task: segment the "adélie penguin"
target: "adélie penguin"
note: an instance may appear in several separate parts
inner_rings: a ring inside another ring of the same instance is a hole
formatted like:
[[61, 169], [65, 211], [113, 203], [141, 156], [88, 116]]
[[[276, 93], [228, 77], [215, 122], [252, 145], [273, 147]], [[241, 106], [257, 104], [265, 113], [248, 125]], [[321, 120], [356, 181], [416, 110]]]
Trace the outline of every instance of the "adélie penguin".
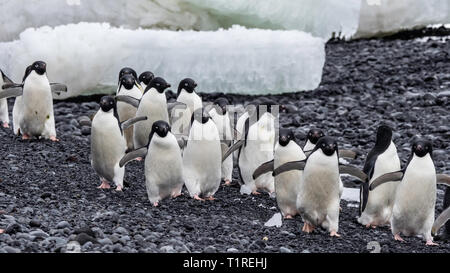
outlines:
[[155, 121], [162, 120], [169, 123], [168, 106], [166, 97], [164, 93], [164, 90], [171, 86], [162, 78], [156, 77], [149, 83], [140, 99], [127, 95], [119, 95], [115, 97], [118, 102], [125, 102], [137, 108], [135, 115], [138, 116], [146, 116], [148, 120], [138, 123], [133, 126], [133, 137], [134, 147], [138, 148], [146, 146], [148, 143], [150, 132], [152, 129], [152, 125]]
[[43, 137], [55, 141], [59, 141], [56, 137], [55, 122], [54, 117], [52, 92], [66, 92], [68, 87], [63, 84], [55, 83], [49, 83], [46, 72], [46, 63], [42, 61], [37, 61], [27, 67], [21, 84], [11, 83], [3, 84], [2, 89], [4, 89], [0, 94], [0, 98], [17, 97], [14, 104], [13, 111], [13, 130], [16, 135], [22, 134], [22, 139], [29, 139], [32, 137]]
[[271, 105], [259, 105], [253, 113], [249, 115], [244, 124], [243, 134], [240, 139], [231, 146], [223, 156], [224, 161], [233, 151], [238, 150], [238, 159], [237, 157], [238, 169], [241, 180], [244, 184], [242, 187], [246, 187], [252, 194], [259, 194], [258, 190], [263, 190], [271, 194], [275, 189], [273, 177], [267, 173], [261, 175], [253, 180], [253, 172], [262, 164], [273, 159], [273, 153], [275, 138], [275, 118], [271, 113]]
[[146, 88], [153, 79], [155, 78], [154, 74], [150, 71], [146, 71], [140, 74], [138, 79], [143, 90], [146, 90]]
[[[217, 129], [218, 129], [223, 149], [228, 149], [232, 143], [233, 137], [230, 118], [229, 114], [227, 110], [227, 106], [229, 105], [229, 101], [225, 98], [219, 98], [214, 101], [214, 106], [209, 112], [209, 114], [216, 125]], [[233, 162], [233, 158], [230, 156], [222, 162], [221, 173], [223, 174], [221, 175], [226, 185], [230, 185], [232, 180]], [[223, 154], [227, 151], [222, 151]]]
[[[432, 145], [430, 141], [420, 139], [413, 142], [411, 154], [406, 167], [402, 170], [385, 174], [374, 180], [370, 185], [370, 190], [372, 191], [384, 183], [389, 182], [393, 183], [400, 182], [397, 187], [395, 196], [391, 221], [391, 229], [395, 240], [400, 241], [405, 241], [401, 238], [400, 233], [408, 236], [417, 235], [421, 235], [428, 245], [436, 245], [433, 241], [432, 232], [433, 224], [435, 220], [436, 186], [437, 183], [442, 183], [450, 185], [450, 180], [448, 175], [441, 174], [437, 175], [433, 161], [432, 154]], [[436, 223], [435, 230], [442, 221], [442, 219]]]
[[369, 183], [362, 183], [360, 190], [360, 216], [357, 221], [367, 227], [375, 227], [381, 225], [389, 225], [392, 212], [397, 184], [395, 183], [388, 183], [381, 186], [369, 193], [369, 186], [372, 181], [383, 174], [400, 170], [400, 160], [398, 156], [396, 147], [392, 140], [392, 129], [386, 125], [378, 126], [375, 145], [369, 153], [365, 161], [363, 170], [369, 179]]
[[[0, 121], [2, 122], [2, 126], [5, 128], [9, 128], [9, 116], [7, 100], [6, 98], [2, 98], [1, 100], [0, 98]], [[0, 90], [3, 91], [3, 87], [1, 87], [5, 84], [11, 84], [14, 82], [13, 81], [9, 79], [1, 69], [0, 70]]]
[[179, 140], [182, 136], [186, 137], [189, 135], [190, 129], [191, 117], [193, 113], [196, 109], [202, 108], [202, 99], [195, 91], [197, 84], [192, 78], [186, 78], [179, 82], [177, 93], [177, 97], [176, 101], [183, 104], [187, 105], [187, 108], [181, 109], [175, 109], [170, 111], [169, 114], [171, 118], [171, 124], [173, 132]]
[[356, 168], [348, 165], [341, 165], [338, 160], [338, 146], [336, 141], [332, 137], [325, 136], [320, 138], [313, 150], [305, 160], [289, 162], [282, 165], [273, 171], [273, 175], [277, 176], [285, 172], [293, 170], [303, 170], [299, 187], [296, 205], [298, 211], [304, 222], [303, 231], [309, 233], [313, 231], [315, 227], [320, 226], [330, 232], [330, 236], [340, 236], [338, 233], [340, 196], [339, 189], [339, 179], [340, 173], [347, 173], [356, 176], [362, 181], [366, 181], [367, 177], [363, 172]]
[[[129, 96], [135, 99], [140, 100], [142, 96], [142, 93], [134, 76], [129, 74], [126, 74], [122, 76], [121, 75], [118, 90], [116, 95]], [[137, 111], [136, 107], [121, 101], [117, 101], [117, 110], [120, 121], [121, 122], [135, 117]], [[126, 140], [126, 147], [130, 150], [132, 150], [134, 146], [133, 143], [133, 133], [134, 127], [132, 126], [124, 131], [124, 135]]]
[[158, 202], [163, 199], [170, 197], [174, 198], [181, 195], [181, 191], [184, 184], [183, 173], [183, 165], [180, 148], [175, 137], [171, 132], [170, 126], [166, 121], [158, 120], [152, 124], [149, 140], [146, 146], [130, 152], [125, 155], [121, 160], [119, 166], [121, 167], [129, 161], [138, 157], [145, 157], [145, 171], [146, 187], [149, 200], [154, 206], [158, 206]]
[[[292, 170], [281, 174], [274, 177], [276, 198], [277, 204], [284, 218], [289, 219], [298, 214], [296, 203], [299, 190], [299, 185], [303, 171], [299, 170]], [[293, 132], [289, 129], [280, 129], [279, 134], [279, 138], [274, 150], [274, 159], [263, 164], [254, 171], [253, 176], [254, 180], [263, 173], [268, 172], [273, 172], [274, 168], [277, 168], [283, 164], [288, 162], [304, 160], [306, 157], [301, 148], [295, 141]]]
[[123, 187], [124, 168], [118, 165], [120, 160], [124, 155], [126, 148], [126, 142], [123, 134], [123, 130], [129, 127], [136, 122], [147, 119], [144, 117], [140, 117], [131, 119], [124, 122], [120, 122], [118, 116], [116, 102], [112, 96], [103, 96], [100, 101], [100, 108], [92, 120], [91, 135], [91, 164], [93, 168], [99, 176], [102, 184], [98, 188], [106, 189], [110, 187], [109, 183], [115, 183], [116, 187], [116, 190], [120, 191]]
[[213, 196], [220, 186], [221, 176], [221, 163], [222, 153], [219, 132], [215, 124], [208, 114], [203, 108], [199, 108], [192, 114], [190, 131], [187, 143], [183, 153], [183, 171], [185, 180], [185, 184], [191, 197], [198, 200], [203, 200], [203, 198], [210, 200], [214, 200]]
[[318, 140], [325, 135], [322, 130], [315, 128], [313, 128], [309, 130], [307, 134], [307, 140], [303, 149], [304, 152], [311, 152], [314, 148]]

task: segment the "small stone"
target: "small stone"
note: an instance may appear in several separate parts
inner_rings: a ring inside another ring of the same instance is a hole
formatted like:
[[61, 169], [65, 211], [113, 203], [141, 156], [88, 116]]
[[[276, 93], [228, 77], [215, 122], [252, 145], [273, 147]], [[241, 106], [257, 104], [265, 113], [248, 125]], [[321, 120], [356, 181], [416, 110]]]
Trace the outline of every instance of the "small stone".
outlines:
[[227, 253], [238, 253], [239, 251], [235, 248], [228, 248], [227, 251]]
[[62, 221], [58, 223], [56, 227], [57, 229], [61, 229], [68, 228], [71, 226], [67, 221]]
[[217, 251], [215, 247], [213, 246], [206, 246], [208, 247], [204, 248], [203, 252], [206, 253], [216, 253]]
[[88, 242], [97, 243], [97, 240], [91, 236], [85, 233], [81, 233], [76, 236], [75, 241], [76, 241], [81, 245], [83, 245]]
[[280, 247], [279, 249], [281, 253], [293, 253], [291, 252], [293, 251], [288, 248], [284, 247]]

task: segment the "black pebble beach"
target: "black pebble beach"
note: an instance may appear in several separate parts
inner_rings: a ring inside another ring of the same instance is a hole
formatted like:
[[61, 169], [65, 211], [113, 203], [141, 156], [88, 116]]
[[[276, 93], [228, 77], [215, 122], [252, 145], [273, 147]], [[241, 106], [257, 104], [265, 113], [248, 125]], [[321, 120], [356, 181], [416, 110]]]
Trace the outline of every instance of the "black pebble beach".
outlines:
[[[383, 253], [396, 252], [450, 252], [450, 241], [438, 240], [439, 246], [426, 246], [422, 239], [415, 237], [404, 237], [406, 243], [395, 242], [389, 228], [368, 229], [357, 223], [358, 203], [342, 200], [339, 227], [340, 238], [331, 238], [327, 232], [319, 229], [309, 235], [301, 232], [302, 221], [299, 216], [292, 220], [284, 220], [281, 228], [263, 226], [278, 210], [274, 199], [265, 194], [257, 196], [240, 195], [237, 180], [229, 187], [221, 186], [215, 196], [217, 200], [201, 202], [189, 198], [185, 189], [183, 196], [170, 200], [163, 200], [156, 209], [148, 200], [144, 182], [143, 162], [132, 161], [126, 168], [125, 180], [129, 185], [124, 192], [96, 189], [100, 182], [90, 163], [90, 127], [78, 125], [80, 117], [93, 115], [98, 109], [98, 97], [78, 98], [67, 101], [56, 101], [54, 106], [59, 143], [41, 140], [25, 141], [13, 135], [11, 129], [0, 128], [1, 147], [0, 198], [0, 229], [6, 230], [0, 236], [0, 252], [69, 252], [73, 241], [78, 241], [82, 252], [309, 252], [370, 252], [373, 242], [379, 244]], [[422, 32], [414, 32], [385, 39], [342, 41], [329, 41], [326, 46], [326, 61], [320, 86], [312, 91], [262, 96], [211, 94], [202, 94], [203, 100], [210, 101], [224, 95], [234, 104], [257, 103], [263, 101], [283, 105], [280, 120], [281, 126], [293, 129], [298, 143], [304, 144], [306, 133], [310, 127], [322, 128], [327, 134], [337, 138], [340, 147], [357, 149], [360, 153], [358, 158], [350, 163], [362, 168], [365, 156], [374, 144], [376, 127], [383, 121], [394, 129], [394, 139], [403, 165], [409, 155], [412, 138], [416, 135], [427, 136], [433, 143], [436, 173], [450, 173], [450, 30], [429, 30], [424, 38]], [[438, 186], [436, 209], [436, 216], [443, 210], [445, 186]], [[343, 177], [345, 187], [358, 187], [347, 177]], [[174, 93], [168, 93], [169, 100], [174, 100]], [[10, 113], [14, 99], [9, 99]]]

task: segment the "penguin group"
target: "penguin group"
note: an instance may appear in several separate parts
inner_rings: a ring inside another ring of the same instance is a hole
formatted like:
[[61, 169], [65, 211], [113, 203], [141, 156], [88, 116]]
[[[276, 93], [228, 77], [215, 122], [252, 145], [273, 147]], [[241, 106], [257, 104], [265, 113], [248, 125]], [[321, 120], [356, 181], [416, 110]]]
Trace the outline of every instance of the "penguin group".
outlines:
[[[436, 192], [438, 183], [450, 185], [450, 175], [436, 173], [433, 161], [433, 144], [425, 139], [412, 139], [410, 157], [402, 169], [391, 127], [382, 124], [377, 128], [375, 144], [366, 157], [363, 169], [343, 163], [342, 158], [355, 159], [358, 153], [351, 150], [340, 149], [336, 138], [327, 135], [320, 128], [309, 128], [305, 145], [297, 144], [293, 130], [279, 127], [277, 106], [266, 103], [248, 106], [237, 116], [235, 109], [226, 98], [219, 98], [211, 103], [203, 101], [196, 91], [197, 83], [191, 78], [181, 79], [178, 84], [176, 102], [168, 102], [165, 92], [172, 86], [163, 78], [146, 71], [138, 75], [134, 69], [126, 67], [119, 71], [116, 94], [104, 96], [100, 99], [99, 109], [93, 117], [91, 125], [91, 164], [100, 179], [100, 189], [109, 189], [113, 183], [117, 191], [123, 191], [126, 164], [133, 160], [144, 161], [145, 184], [149, 201], [156, 207], [162, 199], [180, 197], [185, 186], [190, 197], [200, 201], [213, 200], [222, 180], [226, 186], [231, 184], [233, 169], [237, 170], [240, 186], [250, 194], [266, 193], [270, 196], [275, 196], [277, 205], [285, 219], [293, 219], [298, 215], [303, 221], [302, 232], [311, 233], [317, 228], [323, 228], [332, 236], [339, 237], [340, 202], [344, 186], [340, 178], [344, 173], [355, 177], [360, 185], [360, 204], [357, 222], [369, 229], [384, 226], [390, 227], [395, 240], [403, 241], [402, 236], [420, 235], [428, 245], [434, 245], [433, 237], [450, 217], [449, 207], [435, 219]], [[57, 141], [52, 93], [68, 92], [64, 84], [48, 82], [45, 62], [37, 61], [26, 68], [21, 84], [15, 83], [0, 69], [0, 119], [4, 128], [10, 127], [6, 97], [16, 97], [13, 110], [13, 133], [27, 139], [35, 137]]]

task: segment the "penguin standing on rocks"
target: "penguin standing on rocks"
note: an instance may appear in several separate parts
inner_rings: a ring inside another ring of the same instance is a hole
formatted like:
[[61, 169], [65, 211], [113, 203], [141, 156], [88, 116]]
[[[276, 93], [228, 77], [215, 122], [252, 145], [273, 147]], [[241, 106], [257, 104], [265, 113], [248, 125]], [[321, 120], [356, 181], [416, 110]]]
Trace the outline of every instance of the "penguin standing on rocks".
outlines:
[[[281, 211], [281, 212], [285, 219], [291, 219], [298, 214], [296, 203], [297, 203], [297, 198], [299, 191], [299, 185], [303, 171], [297, 170], [292, 170], [275, 176], [275, 188], [277, 204]], [[274, 159], [263, 164], [254, 171], [253, 176], [254, 180], [263, 173], [268, 172], [272, 172], [274, 168], [277, 168], [285, 163], [293, 161], [300, 161], [306, 159], [306, 157], [301, 148], [295, 141], [293, 131], [289, 129], [280, 129], [279, 134], [279, 139], [275, 147]]]
[[146, 71], [140, 74], [138, 79], [143, 90], [146, 90], [146, 88], [149, 84], [155, 77], [153, 73], [149, 71]]
[[57, 142], [53, 106], [53, 101], [52, 92], [67, 92], [67, 86], [57, 83], [49, 83], [46, 73], [46, 63], [42, 61], [37, 61], [27, 67], [23, 79], [22, 84], [7, 83], [2, 86], [3, 91], [0, 94], [0, 98], [17, 97], [13, 109], [13, 130], [16, 135], [22, 134], [22, 139], [29, 139], [33, 137], [43, 137]]
[[290, 162], [284, 164], [274, 170], [273, 175], [277, 176], [285, 172], [293, 170], [303, 170], [298, 193], [296, 207], [304, 222], [303, 231], [309, 233], [313, 231], [316, 226], [321, 226], [330, 232], [330, 236], [338, 236], [339, 210], [340, 197], [339, 190], [339, 179], [340, 173], [347, 173], [356, 176], [362, 181], [366, 181], [367, 177], [362, 171], [352, 166], [340, 165], [338, 159], [338, 147], [336, 141], [330, 137], [325, 136], [320, 138], [315, 147], [306, 160]]
[[389, 225], [392, 212], [392, 207], [394, 203], [395, 193], [397, 185], [396, 183], [387, 183], [370, 192], [368, 187], [373, 180], [384, 174], [400, 170], [400, 160], [398, 156], [396, 147], [392, 140], [392, 129], [388, 126], [382, 125], [377, 128], [376, 142], [374, 147], [369, 153], [366, 159], [363, 170], [369, 178], [369, 183], [362, 183], [360, 191], [360, 217], [358, 218], [358, 222], [367, 227], [375, 227], [381, 225]]
[[213, 196], [220, 186], [221, 176], [221, 163], [222, 153], [219, 132], [215, 124], [208, 114], [203, 108], [196, 109], [192, 116], [191, 126], [188, 140], [183, 153], [183, 169], [185, 180], [185, 184], [192, 198], [203, 201], [202, 197], [208, 200], [214, 200]]
[[262, 164], [273, 159], [273, 155], [275, 135], [275, 117], [270, 113], [271, 109], [271, 104], [266, 105], [260, 105], [253, 114], [246, 119], [244, 126], [244, 133], [243, 137], [229, 148], [222, 159], [224, 160], [234, 151], [239, 149], [238, 156], [238, 169], [244, 186], [253, 194], [259, 194], [258, 189], [266, 190], [270, 194], [274, 192], [275, 189], [273, 177], [269, 174], [263, 174], [254, 179], [253, 178], [254, 171]]
[[116, 191], [121, 191], [123, 187], [124, 168], [119, 165], [119, 161], [125, 155], [126, 144], [123, 132], [123, 130], [129, 127], [136, 122], [147, 119], [144, 117], [134, 118], [121, 123], [118, 117], [116, 102], [112, 96], [103, 96], [100, 101], [100, 108], [92, 120], [91, 135], [91, 164], [93, 168], [99, 176], [102, 184], [97, 188], [106, 189], [110, 188], [109, 183], [114, 182], [116, 186]]
[[[233, 136], [231, 128], [231, 123], [229, 115], [227, 111], [227, 106], [229, 105], [229, 101], [225, 98], [219, 98], [214, 102], [214, 106], [209, 112], [209, 114], [216, 125], [217, 129], [218, 129], [223, 149], [228, 149], [232, 142]], [[233, 162], [233, 158], [230, 156], [222, 162], [221, 173], [222, 171], [222, 178], [225, 182], [225, 185], [230, 185], [232, 180]], [[221, 151], [224, 153], [226, 151]]]
[[[0, 121], [2, 122], [2, 126], [5, 128], [9, 128], [9, 116], [7, 99], [5, 98], [1, 99], [0, 100]], [[2, 86], [5, 84], [13, 84], [13, 81], [9, 79], [1, 69], [0, 70], [0, 90], [3, 91], [3, 90]]]
[[187, 105], [187, 108], [183, 109], [176, 109], [170, 112], [171, 119], [171, 123], [173, 132], [177, 137], [179, 139], [184, 136], [187, 137], [190, 132], [191, 117], [194, 111], [202, 107], [202, 99], [195, 91], [197, 84], [193, 79], [189, 78], [185, 78], [180, 82], [178, 86], [177, 97], [177, 102]]
[[[120, 77], [120, 82], [118, 90], [117, 95], [125, 96], [129, 96], [137, 100], [140, 100], [142, 96], [142, 93], [134, 76], [129, 74], [125, 74]], [[117, 110], [120, 122], [136, 117], [137, 108], [125, 102], [119, 101], [117, 103]], [[132, 150], [134, 146], [133, 143], [133, 133], [134, 127], [132, 126], [124, 131], [124, 135], [126, 140], [126, 147], [130, 150]]]
[[406, 166], [403, 170], [382, 175], [373, 181], [370, 186], [371, 191], [386, 182], [400, 181], [397, 187], [395, 196], [391, 221], [391, 229], [395, 240], [400, 241], [405, 241], [401, 238], [400, 233], [408, 236], [417, 235], [421, 235], [426, 242], [426, 245], [437, 245], [433, 242], [432, 231], [435, 213], [436, 193], [436, 183], [444, 183], [450, 185], [450, 181], [449, 176], [440, 174], [436, 176], [436, 172], [432, 157], [432, 145], [430, 141], [420, 139], [413, 142], [411, 155]]
[[145, 90], [144, 93], [140, 99], [127, 95], [119, 95], [115, 97], [118, 102], [127, 102], [137, 109], [135, 116], [146, 116], [148, 120], [138, 123], [133, 126], [133, 138], [135, 149], [147, 146], [149, 140], [149, 136], [152, 129], [152, 125], [155, 121], [162, 120], [169, 123], [168, 106], [166, 97], [164, 93], [164, 90], [171, 86], [162, 78], [156, 76], [149, 84]]
[[158, 202], [163, 199], [169, 197], [174, 198], [181, 195], [181, 191], [184, 184], [183, 175], [183, 163], [180, 148], [175, 137], [170, 131], [170, 125], [165, 121], [159, 120], [152, 123], [148, 144], [146, 146], [130, 152], [125, 155], [120, 162], [119, 167], [121, 167], [129, 161], [138, 157], [145, 157], [145, 173], [147, 193], [150, 201], [154, 206], [158, 206]]

